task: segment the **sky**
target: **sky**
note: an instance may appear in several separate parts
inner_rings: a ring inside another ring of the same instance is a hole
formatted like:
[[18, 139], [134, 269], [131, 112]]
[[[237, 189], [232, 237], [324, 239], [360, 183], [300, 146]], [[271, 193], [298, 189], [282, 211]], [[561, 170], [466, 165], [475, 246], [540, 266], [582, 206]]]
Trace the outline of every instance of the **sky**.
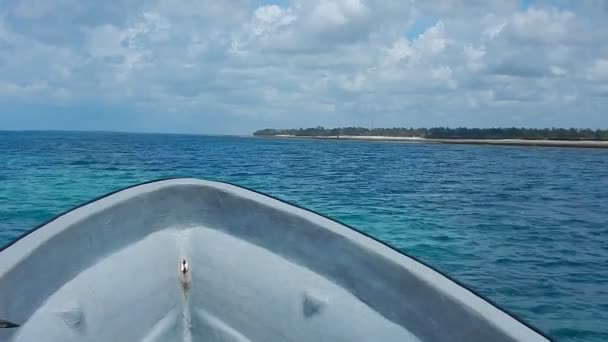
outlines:
[[553, 127], [608, 128], [608, 0], [559, 1], [459, 0], [451, 1], [394, 0], [110, 0], [0, 0], [0, 130], [44, 129], [243, 134], [265, 127], [282, 128], [324, 126], [405, 127], [457, 126], [480, 127]]

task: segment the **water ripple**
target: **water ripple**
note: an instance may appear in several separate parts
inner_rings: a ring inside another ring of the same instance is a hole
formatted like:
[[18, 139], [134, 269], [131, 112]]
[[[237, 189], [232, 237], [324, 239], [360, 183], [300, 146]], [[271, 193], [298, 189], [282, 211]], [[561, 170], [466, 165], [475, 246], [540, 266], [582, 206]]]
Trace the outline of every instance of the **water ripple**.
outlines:
[[26, 230], [73, 206], [105, 193], [136, 183], [158, 178], [186, 176], [233, 182], [259, 190], [323, 213], [357, 227], [425, 261], [456, 278], [562, 341], [608, 341], [608, 183], [608, 151], [570, 149], [439, 145], [266, 139], [117, 133], [0, 132], [0, 245], [7, 243]]

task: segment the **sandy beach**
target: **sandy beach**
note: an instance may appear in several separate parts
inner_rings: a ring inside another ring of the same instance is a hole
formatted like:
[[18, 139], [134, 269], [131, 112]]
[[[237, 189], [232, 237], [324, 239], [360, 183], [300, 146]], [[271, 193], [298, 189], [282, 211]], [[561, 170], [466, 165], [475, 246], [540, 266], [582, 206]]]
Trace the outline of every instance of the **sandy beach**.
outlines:
[[578, 141], [562, 140], [536, 140], [514, 139], [502, 139], [498, 140], [490, 139], [429, 139], [417, 137], [401, 137], [379, 136], [351, 136], [347, 135], [335, 136], [306, 136], [284, 135], [278, 135], [274, 136], [261, 136], [268, 138], [308, 139], [344, 140], [379, 141], [393, 141], [409, 143], [432, 143], [455, 144], [486, 145], [526, 146], [555, 147], [597, 148], [608, 148], [608, 141], [602, 141], [582, 140]]

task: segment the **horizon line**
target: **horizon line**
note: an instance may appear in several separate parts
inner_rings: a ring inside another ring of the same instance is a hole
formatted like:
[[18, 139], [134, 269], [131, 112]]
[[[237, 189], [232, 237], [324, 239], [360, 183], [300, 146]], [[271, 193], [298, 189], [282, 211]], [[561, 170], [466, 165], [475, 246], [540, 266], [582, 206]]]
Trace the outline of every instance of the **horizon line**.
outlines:
[[253, 133], [243, 134], [235, 134], [209, 133], [167, 132], [151, 131], [133, 131], [111, 130], [101, 130], [79, 129], [0, 129], [0, 133], [6, 133], [4, 132], [15, 133], [35, 132], [64, 133], [100, 133], [123, 134], [137, 134], [160, 135], [180, 135], [203, 136], [220, 136], [243, 137], [253, 135]]

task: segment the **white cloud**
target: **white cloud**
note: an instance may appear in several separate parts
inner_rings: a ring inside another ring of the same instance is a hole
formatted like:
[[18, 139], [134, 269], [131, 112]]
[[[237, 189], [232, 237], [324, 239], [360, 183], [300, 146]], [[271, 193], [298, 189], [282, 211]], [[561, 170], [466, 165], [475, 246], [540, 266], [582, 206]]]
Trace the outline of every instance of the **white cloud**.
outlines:
[[521, 42], [532, 43], [536, 44], [543, 43], [557, 43], [576, 38], [576, 35], [571, 35], [569, 29], [574, 23], [576, 19], [574, 13], [567, 11], [560, 11], [556, 9], [538, 9], [533, 7], [524, 12], [513, 15], [508, 25], [507, 31], [515, 37]]
[[552, 65], [550, 68], [551, 73], [556, 76], [564, 76], [569, 72], [565, 69], [557, 66]]
[[420, 50], [421, 54], [425, 56], [432, 56], [440, 53], [444, 51], [447, 45], [447, 40], [445, 36], [445, 28], [443, 22], [439, 21], [433, 26], [428, 29], [417, 38], [414, 43], [415, 47]]
[[594, 61], [592, 65], [588, 67], [587, 72], [587, 79], [597, 82], [608, 82], [608, 59], [598, 59]]
[[[607, 118], [581, 109], [607, 106], [608, 49], [604, 47], [608, 32], [608, 11], [584, 3], [565, 10], [541, 5], [524, 10], [506, 1], [446, 2], [442, 1], [300, 0], [262, 4], [247, 0], [216, 1], [146, 0], [99, 2], [25, 0], [0, 3], [0, 103], [36, 103], [71, 106], [87, 104], [119, 106], [126, 114], [136, 110], [141, 125], [171, 128], [176, 121], [187, 127], [203, 127], [212, 119], [244, 125], [234, 129], [240, 133], [263, 126], [368, 124], [372, 116], [377, 125], [538, 125], [550, 123], [555, 126], [573, 123], [585, 126], [608, 125]], [[406, 34], [421, 18], [432, 23], [413, 39]], [[517, 117], [504, 114], [517, 111]]]
[[392, 47], [388, 48], [387, 51], [386, 62], [389, 64], [393, 64], [403, 60], [407, 60], [415, 57], [417, 53], [411, 45], [408, 40], [404, 38], [400, 38], [394, 43]]
[[440, 66], [431, 70], [431, 74], [432, 78], [433, 78], [440, 81], [448, 87], [448, 88], [453, 89], [457, 88], [457, 84], [456, 82], [452, 77], [452, 69], [448, 66]]
[[335, 26], [346, 25], [352, 20], [363, 15], [366, 10], [365, 5], [359, 0], [347, 0], [331, 1], [321, 0], [314, 7], [311, 14], [311, 22], [318, 27], [322, 28]]
[[254, 11], [254, 18], [253, 30], [254, 34], [258, 35], [275, 30], [283, 26], [288, 25], [297, 19], [295, 15], [291, 14], [291, 10], [284, 10], [276, 5], [270, 5], [266, 6], [261, 6]]
[[485, 47], [476, 48], [470, 45], [466, 45], [464, 48], [463, 53], [466, 59], [467, 66], [471, 71], [475, 72], [479, 71], [485, 67], [485, 65], [482, 60], [486, 54]]
[[503, 23], [494, 24], [491, 26], [486, 28], [483, 32], [483, 36], [487, 39], [491, 40], [494, 39], [499, 36], [501, 32], [502, 32], [506, 25], [507, 24], [503, 22]]

